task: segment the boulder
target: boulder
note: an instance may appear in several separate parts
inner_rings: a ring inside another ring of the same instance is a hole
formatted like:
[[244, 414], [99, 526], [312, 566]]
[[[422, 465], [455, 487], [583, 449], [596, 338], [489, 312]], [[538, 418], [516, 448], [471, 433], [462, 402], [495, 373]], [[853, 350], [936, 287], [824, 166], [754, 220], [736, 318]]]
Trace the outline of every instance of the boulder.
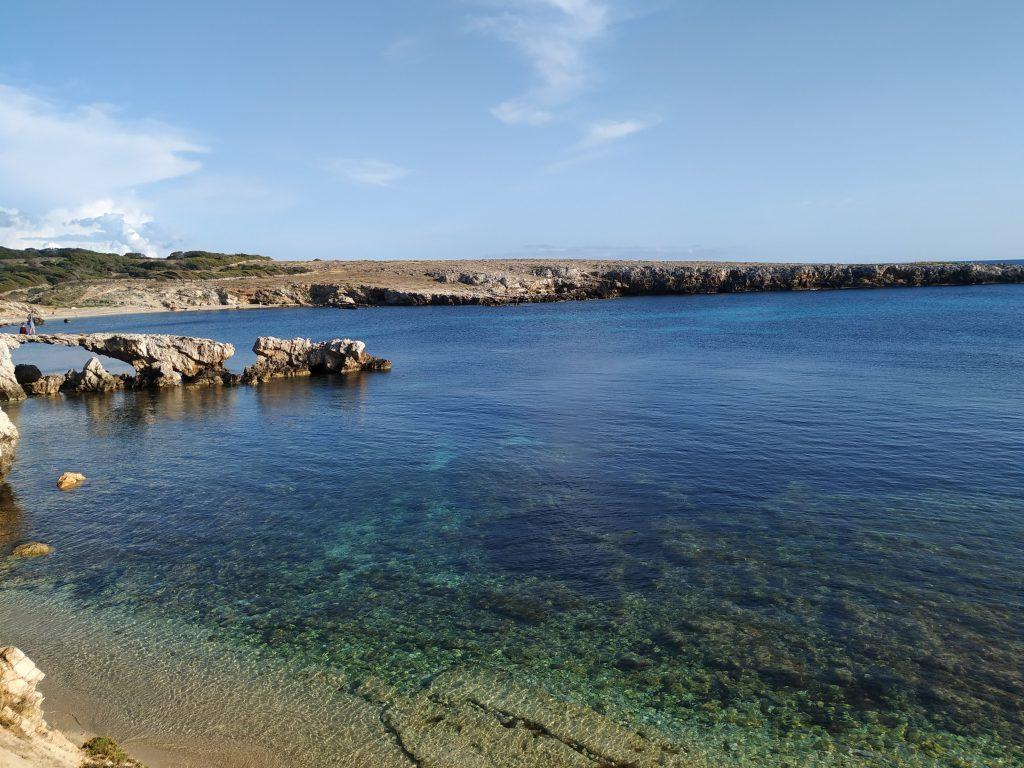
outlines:
[[42, 372], [37, 366], [29, 364], [19, 364], [15, 366], [14, 372], [16, 380], [23, 385], [30, 384], [39, 381], [43, 376]]
[[65, 472], [57, 479], [57, 487], [62, 490], [66, 490], [76, 487], [82, 483], [85, 482], [86, 478], [83, 474], [74, 472]]
[[66, 391], [89, 392], [107, 392], [125, 388], [125, 379], [120, 376], [115, 376], [107, 372], [98, 358], [92, 357], [85, 365], [81, 372], [69, 372], [63, 377], [59, 389]]
[[286, 340], [273, 337], [259, 337], [252, 348], [257, 356], [257, 361], [245, 369], [241, 379], [244, 384], [265, 381], [273, 378], [328, 373], [347, 373], [361, 371], [382, 371], [391, 369], [390, 361], [374, 357], [366, 352], [364, 342], [347, 339], [337, 339], [321, 342], [300, 338]]
[[70, 379], [76, 379], [80, 374], [74, 371], [69, 371], [64, 374], [48, 374], [31, 383], [23, 384], [25, 391], [30, 395], [36, 396], [47, 395], [56, 395], [65, 385]]
[[52, 545], [41, 542], [28, 542], [16, 546], [11, 554], [16, 557], [34, 557], [50, 555], [53, 551]]

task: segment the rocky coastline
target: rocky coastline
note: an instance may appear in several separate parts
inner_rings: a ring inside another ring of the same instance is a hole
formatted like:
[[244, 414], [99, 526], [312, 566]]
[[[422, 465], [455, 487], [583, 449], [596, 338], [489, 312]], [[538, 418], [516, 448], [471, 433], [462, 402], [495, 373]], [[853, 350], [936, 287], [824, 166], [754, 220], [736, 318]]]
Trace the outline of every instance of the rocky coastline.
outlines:
[[512, 305], [521, 303], [600, 299], [631, 296], [827, 290], [1024, 283], [1024, 264], [969, 262], [874, 264], [767, 264], [763, 263], [504, 260], [479, 261], [285, 262], [289, 270], [279, 275], [195, 280], [89, 280], [8, 291], [3, 297], [2, 316], [14, 323], [35, 307], [45, 315], [62, 309], [107, 308], [128, 311], [147, 311], [284, 306], [351, 308], [392, 305]]
[[[51, 396], [64, 393], [108, 392], [124, 389], [156, 389], [175, 386], [252, 385], [283, 377], [338, 374], [391, 370], [391, 361], [367, 354], [364, 342], [348, 339], [336, 339], [320, 342], [300, 338], [285, 340], [269, 336], [259, 337], [252, 348], [258, 359], [239, 375], [228, 370], [224, 364], [235, 352], [233, 345], [204, 338], [151, 334], [96, 333], [92, 334], [50, 334], [26, 335], [0, 334], [0, 402], [17, 402], [31, 396]], [[29, 364], [15, 365], [11, 352], [27, 342], [81, 348], [128, 363], [135, 370], [134, 374], [109, 374], [97, 357], [91, 357], [80, 371], [44, 375], [37, 366]], [[14, 460], [20, 435], [16, 425], [0, 409], [0, 481], [6, 477]]]

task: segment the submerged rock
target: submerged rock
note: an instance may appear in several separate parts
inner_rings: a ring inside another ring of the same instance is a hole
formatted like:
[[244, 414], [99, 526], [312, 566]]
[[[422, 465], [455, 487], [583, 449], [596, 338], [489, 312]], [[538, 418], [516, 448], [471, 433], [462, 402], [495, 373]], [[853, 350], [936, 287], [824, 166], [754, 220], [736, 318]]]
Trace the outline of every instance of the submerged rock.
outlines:
[[45, 556], [53, 553], [53, 546], [42, 542], [28, 542], [16, 546], [11, 554], [16, 557], [32, 557]]
[[685, 768], [695, 765], [656, 731], [641, 736], [591, 709], [562, 701], [537, 688], [527, 687], [507, 677], [482, 670], [476, 671], [454, 669], [437, 675], [423, 693], [404, 695], [373, 679], [363, 683], [356, 693], [382, 707], [380, 720], [414, 765], [504, 768], [528, 766], [532, 768], [600, 768], [607, 765], [635, 768]]
[[360, 371], [382, 371], [391, 369], [390, 361], [374, 357], [365, 352], [365, 343], [348, 339], [337, 339], [321, 342], [314, 342], [309, 339], [298, 338], [287, 340], [267, 336], [258, 338], [253, 347], [258, 360], [245, 370], [241, 379], [243, 383], [252, 383], [270, 380], [274, 378], [307, 375], [321, 373], [346, 373]]
[[62, 490], [65, 490], [73, 488], [83, 483], [87, 479], [83, 474], [74, 472], [65, 472], [57, 479], [57, 487]]

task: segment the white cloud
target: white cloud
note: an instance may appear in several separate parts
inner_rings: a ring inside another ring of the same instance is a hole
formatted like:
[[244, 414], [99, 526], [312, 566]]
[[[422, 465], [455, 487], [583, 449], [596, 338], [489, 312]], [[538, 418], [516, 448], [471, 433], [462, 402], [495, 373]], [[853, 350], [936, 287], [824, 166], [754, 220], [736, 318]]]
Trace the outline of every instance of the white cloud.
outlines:
[[123, 120], [109, 107], [91, 106], [65, 109], [19, 89], [0, 85], [0, 199], [18, 198], [35, 203], [58, 205], [99, 198], [147, 184], [188, 174], [199, 169], [200, 163], [189, 155], [205, 150], [169, 126], [152, 121], [138, 122]]
[[359, 184], [382, 187], [386, 187], [408, 175], [409, 170], [393, 163], [370, 158], [331, 158], [326, 161], [325, 165], [332, 172], [348, 180]]
[[610, 22], [608, 6], [596, 0], [504, 0], [498, 3], [500, 11], [476, 20], [474, 26], [514, 45], [530, 63], [540, 82], [522, 95], [505, 101], [492, 108], [492, 115], [506, 123], [538, 125], [551, 121], [553, 114], [551, 110], [568, 102], [586, 87], [591, 78], [587, 49], [605, 34]]
[[146, 185], [191, 174], [201, 167], [193, 155], [206, 150], [169, 125], [153, 121], [133, 121], [122, 117], [112, 107], [92, 105], [65, 107], [26, 91], [0, 84], [0, 205], [6, 205], [0, 218], [0, 242], [10, 247], [74, 246], [113, 251], [139, 251], [155, 257], [161, 249], [156, 227], [134, 193]]
[[651, 124], [636, 120], [625, 120], [623, 121], [603, 121], [592, 123], [577, 145], [578, 149], [590, 149], [599, 147], [624, 138], [649, 128]]
[[0, 208], [0, 245], [13, 248], [79, 247], [104, 252], [138, 252], [154, 258], [169, 247], [150, 216], [137, 207], [120, 205], [109, 199], [100, 199], [73, 209], [53, 209], [38, 217], [10, 208]]

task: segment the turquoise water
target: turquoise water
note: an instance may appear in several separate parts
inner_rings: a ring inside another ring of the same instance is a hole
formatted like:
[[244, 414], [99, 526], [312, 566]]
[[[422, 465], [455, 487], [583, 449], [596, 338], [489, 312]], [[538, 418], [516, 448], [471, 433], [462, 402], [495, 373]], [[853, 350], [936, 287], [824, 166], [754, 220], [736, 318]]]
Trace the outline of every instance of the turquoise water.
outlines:
[[[200, 627], [231, 644], [336, 672], [355, 682], [372, 676], [411, 692], [454, 665], [501, 670], [637, 728], [656, 728], [678, 741], [730, 737], [706, 748], [743, 752], [745, 765], [801, 765], [807, 753], [856, 755], [859, 765], [1024, 765], [1024, 288], [992, 287], [657, 298], [501, 308], [393, 308], [350, 312], [310, 309], [149, 315], [76, 321], [56, 330], [125, 330], [206, 336], [235, 343], [240, 368], [256, 335], [362, 338], [370, 352], [394, 360], [392, 372], [335, 379], [296, 379], [258, 387], [35, 399], [10, 409], [24, 439], [0, 503], [0, 547], [33, 537], [56, 544], [56, 556], [9, 567], [0, 584], [73, 599], [83, 612], [103, 608]], [[68, 468], [86, 473], [90, 483], [73, 493], [57, 493], [53, 478]], [[34, 347], [15, 357], [66, 368]]]

